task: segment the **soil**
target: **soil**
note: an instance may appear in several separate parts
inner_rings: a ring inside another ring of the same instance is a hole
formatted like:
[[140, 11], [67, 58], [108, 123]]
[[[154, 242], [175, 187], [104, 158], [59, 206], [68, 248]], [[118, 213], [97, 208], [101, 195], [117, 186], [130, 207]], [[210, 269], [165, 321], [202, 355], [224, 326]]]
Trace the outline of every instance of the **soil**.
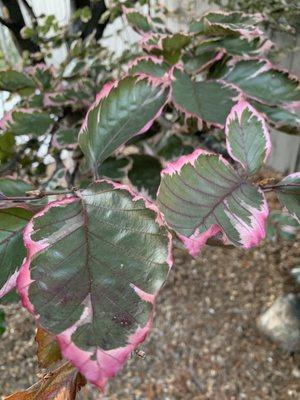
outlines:
[[[281, 294], [297, 290], [289, 272], [292, 268], [300, 265], [300, 248], [299, 241], [280, 244], [266, 243], [255, 249], [246, 252], [243, 250], [206, 247], [197, 261], [178, 250], [175, 254], [175, 264], [167, 282], [159, 297], [153, 330], [141, 349], [147, 354], [145, 359], [133, 355], [120, 375], [111, 382], [105, 395], [99, 393], [91, 387], [87, 387], [82, 390], [80, 398], [87, 400], [101, 399], [110, 400], [174, 400], [178, 399], [191, 400], [214, 399], [218, 400], [245, 399], [257, 400], [262, 399], [300, 399], [300, 356], [288, 354], [259, 333], [256, 324], [256, 318]], [[17, 305], [6, 307], [8, 329], [0, 341], [0, 395], [6, 395], [29, 386], [36, 381], [38, 370], [35, 355], [34, 329], [31, 317]]]

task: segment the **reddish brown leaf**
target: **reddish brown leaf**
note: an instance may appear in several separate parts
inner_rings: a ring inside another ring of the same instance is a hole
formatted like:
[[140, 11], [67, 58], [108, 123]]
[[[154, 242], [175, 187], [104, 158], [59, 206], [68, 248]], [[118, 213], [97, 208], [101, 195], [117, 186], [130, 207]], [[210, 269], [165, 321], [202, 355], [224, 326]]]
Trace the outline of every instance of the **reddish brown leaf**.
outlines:
[[38, 345], [37, 355], [40, 366], [44, 368], [48, 368], [54, 365], [58, 361], [62, 359], [61, 352], [58, 344], [55, 338], [55, 336], [49, 333], [43, 329], [39, 327], [37, 331], [35, 339]]
[[5, 398], [5, 400], [75, 400], [77, 392], [87, 383], [82, 376], [70, 363], [66, 363], [46, 375], [38, 382], [30, 388], [24, 391], [16, 393]]

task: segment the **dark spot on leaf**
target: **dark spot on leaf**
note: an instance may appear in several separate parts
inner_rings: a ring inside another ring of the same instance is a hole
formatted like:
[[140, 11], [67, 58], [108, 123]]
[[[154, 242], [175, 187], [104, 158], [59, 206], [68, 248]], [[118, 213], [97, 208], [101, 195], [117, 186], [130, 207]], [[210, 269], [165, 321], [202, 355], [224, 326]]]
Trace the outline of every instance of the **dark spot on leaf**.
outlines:
[[112, 319], [114, 322], [120, 325], [125, 328], [127, 328], [131, 327], [134, 321], [130, 316], [126, 314], [121, 313], [119, 314], [115, 314]]

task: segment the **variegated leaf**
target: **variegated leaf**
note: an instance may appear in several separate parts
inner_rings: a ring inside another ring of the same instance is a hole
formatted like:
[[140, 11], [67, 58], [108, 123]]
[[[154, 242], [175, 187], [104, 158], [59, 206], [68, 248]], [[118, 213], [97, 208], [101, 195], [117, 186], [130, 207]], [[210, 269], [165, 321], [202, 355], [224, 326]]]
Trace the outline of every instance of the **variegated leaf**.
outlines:
[[186, 72], [191, 74], [195, 73], [199, 73], [208, 68], [216, 62], [220, 60], [222, 58], [223, 54], [223, 53], [218, 50], [204, 50], [203, 51], [199, 51], [196, 55], [194, 54], [184, 54], [182, 58], [184, 64], [184, 68]]
[[17, 92], [21, 94], [27, 91], [31, 92], [34, 91], [34, 90], [36, 86], [34, 82], [31, 78], [24, 74], [20, 72], [12, 70], [8, 70], [6, 71], [0, 71], [0, 90], [2, 90], [12, 92]]
[[54, 122], [48, 113], [35, 110], [31, 109], [22, 109], [20, 110], [12, 111], [11, 115], [11, 119], [7, 120], [6, 129], [16, 135], [26, 135], [30, 134], [37, 135], [42, 135], [46, 134], [49, 129]]
[[219, 126], [224, 126], [226, 118], [238, 97], [239, 92], [223, 83], [218, 81], [209, 81], [193, 82], [187, 74], [179, 70], [175, 70], [174, 75], [174, 80], [172, 84], [172, 99], [176, 107], [183, 111], [188, 116], [192, 116]]
[[189, 156], [184, 156], [169, 164], [162, 172], [162, 178], [157, 197], [159, 207], [168, 225], [178, 233], [192, 255], [196, 256], [209, 238], [223, 231], [227, 239], [234, 244], [248, 249], [258, 244], [265, 237], [265, 221], [268, 215], [268, 207], [263, 193], [258, 188], [251, 185], [234, 170], [221, 156], [198, 149]]
[[179, 61], [182, 49], [183, 49], [189, 45], [191, 41], [191, 37], [189, 35], [181, 33], [176, 33], [172, 35], [168, 35], [161, 40], [162, 53], [161, 53], [166, 61], [171, 64], [175, 64]]
[[242, 36], [238, 37], [212, 38], [203, 41], [197, 46], [196, 53], [206, 51], [219, 50], [225, 50], [228, 54], [232, 55], [243, 56], [245, 57], [262, 55], [269, 51], [273, 45], [271, 41], [263, 37], [258, 37], [249, 42], [245, 37]]
[[288, 211], [293, 217], [297, 219], [300, 224], [300, 171], [295, 173], [291, 174], [286, 177], [279, 182], [275, 187], [277, 194], [278, 198], [281, 203]]
[[225, 128], [226, 137], [227, 151], [234, 160], [240, 163], [247, 172], [248, 176], [257, 172], [265, 162], [271, 150], [271, 143], [268, 129], [264, 120], [260, 114], [248, 103], [242, 100], [233, 107], [226, 121], [226, 130]]
[[20, 179], [6, 178], [0, 178], [0, 193], [5, 195], [6, 196], [10, 197], [11, 196], [25, 196], [26, 192], [32, 190], [33, 190], [33, 186], [31, 184]]
[[9, 208], [5, 209], [0, 209], [0, 298], [2, 297], [15, 287], [19, 269], [26, 255], [26, 251], [23, 242], [23, 230], [32, 216], [32, 212], [28, 210], [20, 208]]
[[299, 133], [300, 120], [300, 116], [296, 113], [283, 108], [278, 106], [271, 106], [252, 100], [251, 103], [257, 111], [263, 114], [267, 117], [268, 121], [277, 127], [292, 127], [296, 128], [295, 133]]
[[[32, 212], [36, 212], [42, 209], [46, 205], [48, 201], [47, 197], [39, 199], [34, 200], [30, 200], [30, 196], [27, 196], [25, 193], [35, 189], [31, 184], [20, 179], [10, 178], [0, 178], [0, 210], [15, 208], [21, 208], [26, 209]], [[24, 203], [24, 198], [28, 199]], [[4, 198], [1, 200], [1, 196]]]
[[167, 100], [169, 90], [160, 85], [153, 85], [144, 79], [140, 80], [134, 77], [126, 77], [118, 83], [106, 84], [88, 113], [79, 135], [79, 144], [91, 167], [96, 168], [120, 146], [136, 135], [146, 132], [150, 127], [155, 119], [160, 115]]
[[267, 239], [275, 241], [280, 239], [295, 240], [297, 232], [299, 232], [300, 228], [299, 224], [291, 215], [286, 212], [278, 211], [271, 211], [268, 219], [267, 230]]
[[214, 12], [210, 12], [204, 15], [202, 19], [204, 28], [204, 33], [208, 35], [215, 36], [243, 36], [249, 40], [255, 37], [261, 36], [263, 34], [261, 30], [256, 26], [262, 20], [261, 16], [257, 14], [253, 15], [248, 14], [244, 14], [240, 12], [228, 12], [216, 11]]
[[166, 278], [171, 265], [170, 246], [170, 236], [166, 229], [161, 226], [153, 205], [132, 194], [123, 186], [107, 181], [100, 181], [73, 197], [49, 204], [43, 211], [35, 216], [25, 230], [25, 241], [28, 251], [28, 257], [21, 270], [18, 280], [18, 289], [24, 306], [37, 317], [41, 326], [49, 332], [55, 334], [59, 343], [64, 357], [75, 365], [87, 379], [102, 389], [107, 380], [118, 372], [135, 347], [144, 340], [151, 326], [155, 297]]
[[137, 11], [136, 10], [123, 7], [123, 10], [127, 20], [130, 25], [138, 32], [142, 34], [143, 33], [151, 32], [153, 29], [150, 19]]
[[128, 74], [132, 75], [136, 75], [143, 78], [146, 78], [154, 83], [158, 83], [159, 84], [162, 80], [168, 73], [170, 69], [170, 66], [160, 58], [153, 56], [145, 56], [143, 57], [139, 57], [129, 64]]
[[227, 82], [232, 83], [236, 85], [249, 96], [260, 101], [270, 105], [286, 105], [290, 103], [295, 104], [300, 102], [300, 87], [299, 80], [295, 77], [291, 76], [287, 72], [274, 67], [270, 62], [260, 59], [250, 59], [248, 60], [237, 60], [230, 66], [222, 72], [220, 77]]

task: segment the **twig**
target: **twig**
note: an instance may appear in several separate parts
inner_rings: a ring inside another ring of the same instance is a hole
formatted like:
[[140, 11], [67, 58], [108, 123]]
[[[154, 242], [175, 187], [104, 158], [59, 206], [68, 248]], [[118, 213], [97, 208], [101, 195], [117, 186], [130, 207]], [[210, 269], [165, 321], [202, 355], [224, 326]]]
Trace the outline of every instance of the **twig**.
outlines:
[[70, 190], [63, 190], [50, 192], [38, 191], [29, 191], [28, 194], [32, 193], [37, 192], [37, 194], [33, 196], [15, 196], [17, 197], [10, 196], [0, 195], [0, 201], [24, 202], [28, 201], [41, 199], [50, 196], [54, 196], [68, 194], [72, 194], [76, 196], [76, 188], [74, 188]]
[[12, 25], [12, 23], [5, 19], [1, 17], [0, 18], [0, 23], [10, 29], [11, 29]]

